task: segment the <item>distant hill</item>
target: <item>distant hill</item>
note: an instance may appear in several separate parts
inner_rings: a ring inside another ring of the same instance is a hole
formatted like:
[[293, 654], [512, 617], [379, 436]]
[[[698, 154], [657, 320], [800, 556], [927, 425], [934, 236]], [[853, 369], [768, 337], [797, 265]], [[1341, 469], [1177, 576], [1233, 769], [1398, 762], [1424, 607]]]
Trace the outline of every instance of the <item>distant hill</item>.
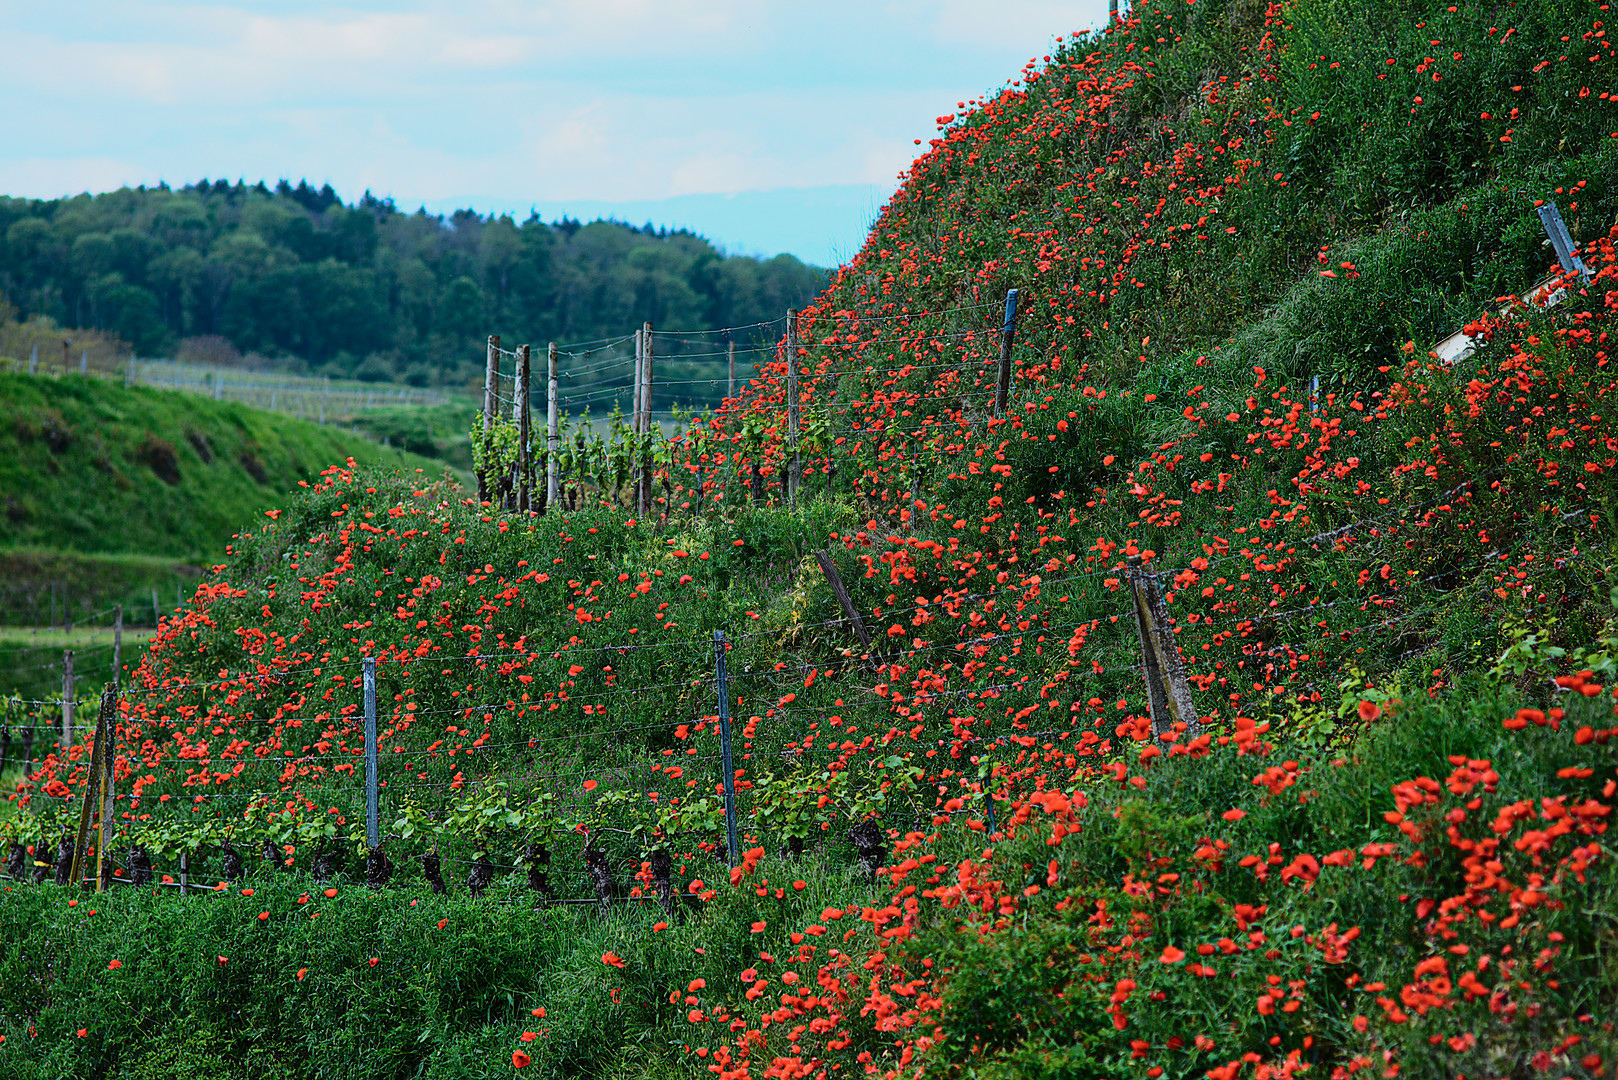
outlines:
[[68, 376], [57, 379], [0, 372], [0, 549], [29, 549], [96, 554], [143, 554], [214, 562], [233, 533], [250, 525], [264, 507], [279, 503], [296, 484], [349, 457], [397, 468], [420, 469], [435, 479], [443, 473], [443, 463], [382, 446], [354, 431], [319, 425], [197, 395], [122, 386], [114, 380]]
[[26, 316], [44, 315], [69, 328], [92, 328], [116, 334], [143, 356], [173, 353], [189, 339], [200, 339], [213, 360], [222, 352], [256, 353], [334, 377], [408, 381], [420, 385], [466, 382], [480, 372], [483, 338], [493, 332], [515, 342], [577, 341], [623, 335], [648, 318], [671, 332], [764, 321], [806, 302], [826, 284], [827, 273], [785, 254], [769, 260], [725, 255], [700, 236], [606, 221], [547, 223], [460, 211], [448, 217], [407, 212], [369, 195], [347, 205], [329, 188], [202, 181], [181, 189], [139, 188], [51, 201], [0, 197], [0, 295]]

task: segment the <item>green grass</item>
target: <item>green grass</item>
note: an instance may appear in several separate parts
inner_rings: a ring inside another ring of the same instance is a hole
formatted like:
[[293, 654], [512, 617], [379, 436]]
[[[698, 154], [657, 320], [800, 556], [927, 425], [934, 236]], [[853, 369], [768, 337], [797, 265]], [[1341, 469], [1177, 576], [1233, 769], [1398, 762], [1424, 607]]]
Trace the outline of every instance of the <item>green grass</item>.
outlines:
[[[383, 406], [360, 411], [353, 419], [359, 428], [372, 438], [405, 452], [432, 458], [464, 473], [470, 473], [473, 465], [469, 433], [479, 414], [478, 404], [469, 399], [460, 403], [429, 406]], [[536, 413], [537, 422], [543, 424], [543, 410]]]
[[[76, 697], [81, 700], [95, 700], [110, 677], [114, 635], [111, 626], [104, 620], [98, 624], [74, 627], [70, 632], [60, 627], [40, 629], [12, 628], [0, 629], [0, 693], [32, 699], [58, 696], [62, 690], [62, 667], [64, 650], [73, 650], [75, 658]], [[121, 665], [127, 669], [138, 663], [153, 627], [126, 625], [122, 638]]]
[[0, 548], [26, 548], [98, 554], [140, 554], [210, 561], [218, 558], [229, 538], [296, 483], [348, 458], [439, 475], [444, 466], [432, 459], [381, 446], [360, 435], [194, 395], [124, 387], [113, 381], [72, 376], [57, 379], [0, 373]]

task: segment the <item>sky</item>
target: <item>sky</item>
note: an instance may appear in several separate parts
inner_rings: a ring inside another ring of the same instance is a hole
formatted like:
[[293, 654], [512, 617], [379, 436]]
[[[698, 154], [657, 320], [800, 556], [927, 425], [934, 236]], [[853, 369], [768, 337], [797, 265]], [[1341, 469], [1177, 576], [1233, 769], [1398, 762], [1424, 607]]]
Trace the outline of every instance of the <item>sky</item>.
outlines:
[[37, 197], [211, 178], [329, 183], [348, 201], [368, 189], [409, 209], [489, 211], [621, 220], [692, 228], [735, 253], [771, 255], [784, 250], [821, 266], [852, 256], [902, 170], [957, 102], [996, 89], [1059, 36], [1103, 21], [1105, 0], [791, 0], [472, 0], [372, 3], [237, 0], [225, 3], [0, 0], [0, 36], [6, 44], [0, 94], [0, 194]]

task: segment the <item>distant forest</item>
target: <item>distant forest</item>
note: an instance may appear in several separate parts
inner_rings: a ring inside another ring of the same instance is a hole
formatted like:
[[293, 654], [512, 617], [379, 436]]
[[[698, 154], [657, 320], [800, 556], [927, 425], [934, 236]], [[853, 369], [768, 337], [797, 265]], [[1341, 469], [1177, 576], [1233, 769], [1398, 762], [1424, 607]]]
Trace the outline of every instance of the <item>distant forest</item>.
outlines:
[[0, 197], [0, 292], [25, 318], [41, 314], [68, 328], [92, 328], [117, 334], [142, 356], [171, 355], [188, 339], [211, 339], [214, 353], [257, 354], [291, 368], [338, 376], [426, 385], [464, 384], [481, 370], [484, 336], [499, 332], [506, 343], [586, 340], [623, 335], [650, 318], [660, 330], [691, 330], [777, 319], [787, 307], [802, 305], [826, 284], [827, 273], [785, 254], [766, 260], [724, 255], [699, 235], [609, 221], [548, 223], [460, 211], [448, 216], [406, 212], [369, 194], [347, 206], [331, 188], [202, 181], [180, 189], [143, 187], [50, 201]]

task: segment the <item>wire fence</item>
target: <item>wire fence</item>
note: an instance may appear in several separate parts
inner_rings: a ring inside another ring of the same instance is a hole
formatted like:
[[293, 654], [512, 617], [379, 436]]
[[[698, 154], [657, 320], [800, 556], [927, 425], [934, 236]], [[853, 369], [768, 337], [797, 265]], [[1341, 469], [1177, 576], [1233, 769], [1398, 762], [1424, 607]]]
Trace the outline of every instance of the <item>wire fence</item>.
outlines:
[[[397, 655], [261, 665], [198, 681], [147, 681], [116, 695], [113, 726], [96, 728], [96, 702], [79, 700], [65, 729], [59, 700], [13, 698], [0, 734], [0, 768], [24, 805], [12, 876], [56, 879], [60, 845], [92, 784], [94, 742], [107, 736], [112, 794], [92, 798], [111, 831], [87, 834], [114, 884], [136, 880], [217, 890], [219, 883], [294, 868], [329, 876], [484, 890], [506, 875], [524, 875], [541, 900], [580, 904], [661, 898], [735, 862], [746, 846], [852, 845], [851, 824], [873, 817], [894, 835], [964, 814], [989, 832], [1018, 787], [1017, 769], [1040, 755], [1087, 757], [1098, 766], [1137, 745], [1158, 706], [1140, 701], [1152, 664], [1122, 568], [1105, 566], [883, 610], [876, 622], [896, 626], [918, 613], [945, 614], [944, 632], [861, 648], [846, 613], [794, 625], [795, 651], [782, 652], [782, 628], [598, 643], [584, 653], [503, 648], [464, 655]], [[1442, 645], [1429, 633], [1442, 606], [1476, 604], [1495, 586], [1492, 567], [1533, 565], [1561, 581], [1590, 550], [1579, 514], [1562, 514], [1550, 525], [1413, 578], [1303, 605], [1207, 617], [1212, 608], [1180, 611], [1157, 644], [1182, 656], [1204, 725], [1230, 724], [1235, 714], [1218, 699], [1234, 666], [1289, 708], [1314, 710], [1333, 730], [1332, 745], [1354, 736], [1358, 717], [1336, 707], [1342, 663], [1367, 664], [1361, 643], [1377, 639], [1392, 666], [1419, 664]], [[1318, 535], [1338, 546], [1373, 528], [1364, 553], [1404, 541], [1388, 524], [1421, 517], [1429, 500], [1375, 513]], [[1035, 593], [1049, 600], [1029, 606], [1015, 624], [983, 612]], [[1236, 561], [1258, 562], [1232, 553], [1204, 569], [1210, 575]], [[1073, 588], [1106, 585], [1080, 605]], [[1438, 497], [1455, 501], [1474, 485], [1458, 485]], [[1032, 659], [1048, 649], [1061, 665]]]
[[[409, 651], [262, 664], [203, 678], [151, 679], [123, 689], [86, 748], [32, 727], [30, 752], [8, 759], [36, 860], [90, 797], [113, 828], [105, 842], [191, 876], [204, 852], [230, 879], [243, 851], [260, 850], [262, 862], [385, 878], [378, 851], [430, 884], [445, 865], [464, 869], [474, 892], [502, 873], [527, 871], [537, 891], [567, 902], [605, 902], [628, 875], [664, 894], [671, 879], [694, 882], [705, 859], [733, 865], [747, 845], [858, 844], [851, 826], [874, 820], [895, 834], [963, 814], [990, 831], [1033, 760], [1078, 757], [1106, 763], [1154, 738], [1172, 754], [1215, 731], [1251, 732], [1255, 712], [1282, 726], [1323, 725], [1337, 743], [1355, 733], [1353, 679], [1407, 673], [1447, 647], [1433, 629], [1443, 607], [1477, 605], [1527, 580], [1549, 605], [1579, 594], [1569, 579], [1592, 543], [1588, 503], [1530, 516], [1507, 541], [1469, 540], [1439, 553], [1408, 555], [1433, 519], [1460, 520], [1503, 474], [1497, 470], [1459, 479], [1431, 495], [1329, 513], [1330, 527], [1288, 533], [1288, 558], [1259, 534], [1144, 566], [1109, 550], [981, 577], [854, 607], [834, 563], [904, 548], [904, 516], [820, 553], [829, 592], [814, 594], [828, 616], [649, 641], [625, 638], [447, 654], [429, 638]], [[728, 500], [798, 502], [843, 469], [869, 469], [867, 442], [904, 452], [879, 501], [914, 512], [919, 491], [975, 438], [1008, 422], [1013, 356], [1017, 297], [934, 312], [826, 315], [728, 330], [727, 364], [739, 329], [780, 336], [753, 343], [753, 374], [713, 412], [665, 439], [651, 421], [655, 361], [684, 346], [692, 363], [713, 359], [710, 337], [650, 333], [560, 347], [587, 395], [633, 394], [631, 420], [594, 439], [579, 427], [557, 430], [539, 463], [573, 493], [618, 505], [626, 483], [640, 512], [697, 515]], [[529, 349], [506, 350], [490, 339], [486, 424], [534, 433], [526, 409], [550, 378], [535, 378]], [[533, 440], [505, 464], [493, 460], [491, 440], [481, 464], [493, 503], [530, 515], [545, 512], [520, 496], [535, 464]], [[1332, 409], [1281, 395], [1270, 402], [1327, 421]], [[925, 399], [943, 423], [929, 428], [904, 414]], [[874, 345], [888, 354], [861, 365], [845, 351]]]

